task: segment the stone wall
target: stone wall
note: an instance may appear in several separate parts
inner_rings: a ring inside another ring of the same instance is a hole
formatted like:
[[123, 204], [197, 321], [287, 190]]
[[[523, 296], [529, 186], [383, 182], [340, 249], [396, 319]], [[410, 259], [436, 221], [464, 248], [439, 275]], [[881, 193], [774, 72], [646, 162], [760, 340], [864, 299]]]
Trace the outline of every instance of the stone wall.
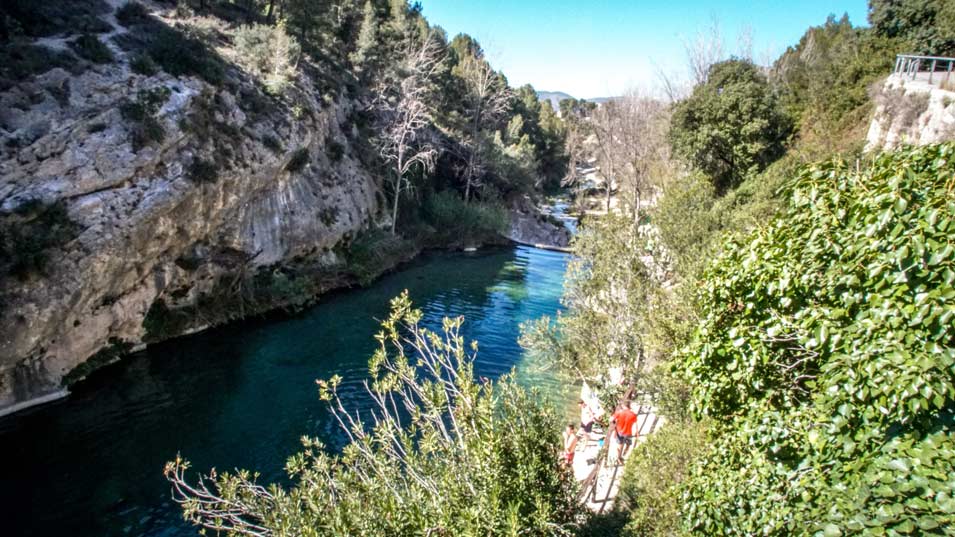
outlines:
[[922, 145], [955, 139], [955, 91], [944, 89], [938, 84], [930, 84], [924, 80], [908, 80], [903, 77], [893, 75], [888, 78], [882, 87], [875, 91], [873, 97], [876, 107], [867, 136], [866, 150], [889, 150], [904, 145]]

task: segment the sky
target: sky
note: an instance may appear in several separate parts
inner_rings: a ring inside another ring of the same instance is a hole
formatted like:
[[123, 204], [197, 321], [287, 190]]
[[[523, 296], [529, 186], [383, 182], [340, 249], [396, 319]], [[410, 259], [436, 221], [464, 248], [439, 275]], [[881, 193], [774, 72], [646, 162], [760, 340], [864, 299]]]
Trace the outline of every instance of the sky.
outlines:
[[620, 95], [631, 89], [652, 92], [657, 90], [660, 70], [676, 77], [686, 77], [684, 43], [718, 20], [726, 52], [737, 53], [740, 34], [751, 34], [754, 61], [768, 64], [789, 46], [795, 45], [808, 27], [823, 24], [829, 14], [847, 14], [854, 25], [866, 25], [867, 0], [725, 0], [717, 2], [694, 0], [420, 0], [425, 15], [432, 24], [440, 26], [451, 36], [466, 32], [480, 42], [493, 66], [504, 73], [514, 88], [530, 82], [537, 90], [562, 91], [580, 99]]

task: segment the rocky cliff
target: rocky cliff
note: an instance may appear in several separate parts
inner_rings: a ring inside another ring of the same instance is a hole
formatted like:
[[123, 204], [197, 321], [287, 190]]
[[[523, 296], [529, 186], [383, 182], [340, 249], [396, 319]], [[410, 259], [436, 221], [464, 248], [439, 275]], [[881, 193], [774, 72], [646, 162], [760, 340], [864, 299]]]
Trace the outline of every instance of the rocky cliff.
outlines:
[[[303, 76], [289, 96], [272, 98], [235, 68], [226, 69], [223, 83], [212, 85], [196, 77], [136, 74], [130, 67], [131, 58], [112, 42], [104, 39], [118, 59], [112, 63], [57, 67], [12, 83], [0, 95], [0, 232], [5, 254], [0, 269], [0, 412], [61, 393], [64, 381], [82, 376], [88, 368], [134, 346], [240, 316], [243, 308], [264, 309], [295, 302], [327, 285], [340, 261], [335, 248], [376, 219], [381, 193], [374, 176], [357, 160], [348, 99], [322, 97]], [[49, 40], [43, 45], [53, 50], [66, 45]]]
[[[876, 106], [867, 136], [866, 150], [891, 150], [903, 145], [922, 145], [955, 139], [955, 90], [955, 85], [943, 87], [938, 81], [944, 79], [945, 73], [938, 73], [933, 84], [927, 83], [926, 74], [922, 73], [918, 80], [908, 80], [907, 77], [895, 75], [889, 77], [873, 96]], [[951, 81], [955, 84], [955, 76]]]

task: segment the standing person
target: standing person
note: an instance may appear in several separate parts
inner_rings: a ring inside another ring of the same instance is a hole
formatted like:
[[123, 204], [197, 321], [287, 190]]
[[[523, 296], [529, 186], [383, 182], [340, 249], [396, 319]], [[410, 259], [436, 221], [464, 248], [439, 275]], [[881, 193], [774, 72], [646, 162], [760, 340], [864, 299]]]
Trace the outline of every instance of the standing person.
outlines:
[[563, 434], [564, 446], [564, 451], [563, 453], [564, 461], [568, 466], [572, 465], [576, 447], [578, 440], [575, 427], [573, 423], [569, 423]]
[[583, 400], [579, 400], [578, 403], [580, 410], [580, 430], [589, 435], [592, 431], [593, 426], [595, 419], [594, 413], [588, 404]]
[[630, 408], [629, 401], [618, 405], [616, 412], [612, 415], [610, 428], [616, 436], [617, 450], [617, 462], [620, 463], [631, 447], [635, 438], [638, 436], [637, 423], [637, 416]]

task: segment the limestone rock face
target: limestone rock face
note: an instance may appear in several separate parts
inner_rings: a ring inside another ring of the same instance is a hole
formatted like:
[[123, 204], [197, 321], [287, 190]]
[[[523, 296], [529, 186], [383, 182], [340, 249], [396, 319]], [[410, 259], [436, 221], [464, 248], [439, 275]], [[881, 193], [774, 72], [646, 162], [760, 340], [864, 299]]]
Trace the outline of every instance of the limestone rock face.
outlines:
[[[381, 185], [356, 159], [350, 120], [351, 104], [345, 99], [323, 99], [302, 82], [293, 97], [278, 99], [267, 96], [235, 73], [218, 89], [194, 78], [134, 75], [122, 61], [74, 75], [57, 68], [0, 93], [0, 219], [17, 219], [36, 206], [63, 206], [74, 229], [68, 240], [45, 250], [43, 269], [26, 275], [0, 274], [0, 411], [61, 390], [64, 376], [102, 349], [112, 345], [137, 346], [145, 340], [144, 322], [151, 307], [187, 308], [248, 275], [292, 266], [327, 267], [339, 262], [333, 249], [377, 218]], [[121, 112], [122, 105], [140, 101], [144, 90], [165, 94], [155, 116], [165, 133], [160, 142], [133, 144], [138, 125]], [[219, 320], [197, 318], [188, 326], [191, 331]]]
[[[923, 145], [955, 139], [955, 92], [941, 88], [938, 84], [929, 84], [925, 79], [909, 80], [894, 74], [888, 78], [881, 89], [875, 96], [876, 107], [867, 136], [866, 150], [890, 150], [903, 145]], [[944, 73], [937, 73], [938, 78], [944, 77]]]

